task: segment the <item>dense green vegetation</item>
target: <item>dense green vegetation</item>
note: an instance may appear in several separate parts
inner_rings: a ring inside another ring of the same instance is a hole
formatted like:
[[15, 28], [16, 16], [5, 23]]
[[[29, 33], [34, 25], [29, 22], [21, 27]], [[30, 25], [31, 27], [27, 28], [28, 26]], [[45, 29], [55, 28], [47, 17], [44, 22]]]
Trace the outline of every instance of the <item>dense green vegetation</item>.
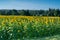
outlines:
[[14, 10], [10, 10], [4, 9], [6, 10], [0, 10], [0, 15], [17, 15], [30, 16], [60, 16], [60, 9], [50, 9], [49, 7], [49, 10], [18, 10], [12, 9]]
[[[42, 17], [28, 16], [0, 16], [0, 40], [21, 40], [19, 39], [23, 40], [25, 38], [29, 38], [27, 39], [33, 38], [37, 38], [46, 37], [50, 36], [48, 37], [55, 35], [60, 35], [60, 18], [58, 17]], [[48, 39], [47, 38], [47, 40], [48, 40]]]
[[[0, 16], [1, 14], [0, 19], [0, 40], [27, 40], [25, 39], [30, 40], [28, 39], [32, 40], [33, 39], [36, 38], [34, 39], [38, 38], [40, 40], [40, 39], [43, 40], [55, 40], [59, 39], [58, 40], [60, 39], [59, 35], [60, 37], [60, 16], [59, 18], [60, 14], [60, 9], [56, 9], [42, 10], [14, 10], [16, 9], [10, 10], [5, 10], [7, 9], [3, 10], [0, 10]], [[58, 35], [57, 39], [56, 38], [51, 39], [53, 38], [51, 38], [50, 37], [54, 37], [53, 36], [56, 37], [55, 35]], [[1, 16], [3, 15], [9, 15], [7, 16]], [[49, 16], [55, 16], [53, 17], [48, 17]], [[44, 16], [48, 16], [47, 17], [43, 17]], [[45, 37], [49, 37], [50, 38], [47, 38]], [[14, 15], [16, 15], [16, 16], [12, 16]], [[18, 14], [20, 16], [17, 16]], [[59, 17], [54, 17], [57, 16]], [[10, 14], [11, 16], [9, 16]], [[41, 17], [39, 16], [43, 16]], [[33, 38], [31, 39], [29, 38]]]

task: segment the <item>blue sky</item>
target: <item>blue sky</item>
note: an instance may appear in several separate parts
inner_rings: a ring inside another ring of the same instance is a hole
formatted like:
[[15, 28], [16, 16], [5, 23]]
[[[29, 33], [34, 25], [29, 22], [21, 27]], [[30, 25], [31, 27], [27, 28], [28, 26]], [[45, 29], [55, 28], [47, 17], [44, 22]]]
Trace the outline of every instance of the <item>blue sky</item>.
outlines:
[[60, 0], [0, 0], [0, 9], [29, 9], [33, 10], [38, 9], [36, 10], [42, 9], [46, 9], [53, 8], [58, 9], [59, 8], [60, 10]]

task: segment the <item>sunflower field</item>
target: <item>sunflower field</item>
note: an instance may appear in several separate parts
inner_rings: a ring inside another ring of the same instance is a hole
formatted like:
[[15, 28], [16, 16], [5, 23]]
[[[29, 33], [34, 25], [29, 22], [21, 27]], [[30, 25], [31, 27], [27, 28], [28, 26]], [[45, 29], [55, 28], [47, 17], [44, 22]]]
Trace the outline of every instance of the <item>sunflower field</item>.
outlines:
[[13, 40], [23, 38], [23, 39], [26, 38], [32, 38], [39, 37], [52, 36], [58, 34], [60, 34], [60, 17], [46, 17], [32, 16], [0, 16], [0, 40]]

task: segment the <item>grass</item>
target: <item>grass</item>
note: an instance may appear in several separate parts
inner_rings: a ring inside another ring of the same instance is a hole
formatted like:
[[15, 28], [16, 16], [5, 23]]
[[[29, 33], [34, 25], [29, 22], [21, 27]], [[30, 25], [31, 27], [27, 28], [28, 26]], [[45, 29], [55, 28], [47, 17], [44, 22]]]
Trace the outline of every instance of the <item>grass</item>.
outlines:
[[11, 39], [14, 40], [60, 40], [60, 35], [55, 35], [53, 36], [44, 37], [40, 38], [41, 37], [35, 38], [37, 37], [33, 38], [27, 38], [19, 39], [21, 38], [17, 39]]

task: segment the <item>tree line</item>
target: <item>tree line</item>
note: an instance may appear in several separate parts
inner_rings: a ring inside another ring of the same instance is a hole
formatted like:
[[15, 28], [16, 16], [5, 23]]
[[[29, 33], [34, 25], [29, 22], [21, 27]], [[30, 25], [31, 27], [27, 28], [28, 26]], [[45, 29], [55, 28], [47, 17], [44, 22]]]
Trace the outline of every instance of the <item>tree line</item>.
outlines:
[[4, 9], [6, 10], [0, 10], [0, 15], [17, 15], [30, 16], [60, 16], [60, 9], [53, 9], [49, 8], [49, 10], [18, 10], [14, 9], [10, 10]]

